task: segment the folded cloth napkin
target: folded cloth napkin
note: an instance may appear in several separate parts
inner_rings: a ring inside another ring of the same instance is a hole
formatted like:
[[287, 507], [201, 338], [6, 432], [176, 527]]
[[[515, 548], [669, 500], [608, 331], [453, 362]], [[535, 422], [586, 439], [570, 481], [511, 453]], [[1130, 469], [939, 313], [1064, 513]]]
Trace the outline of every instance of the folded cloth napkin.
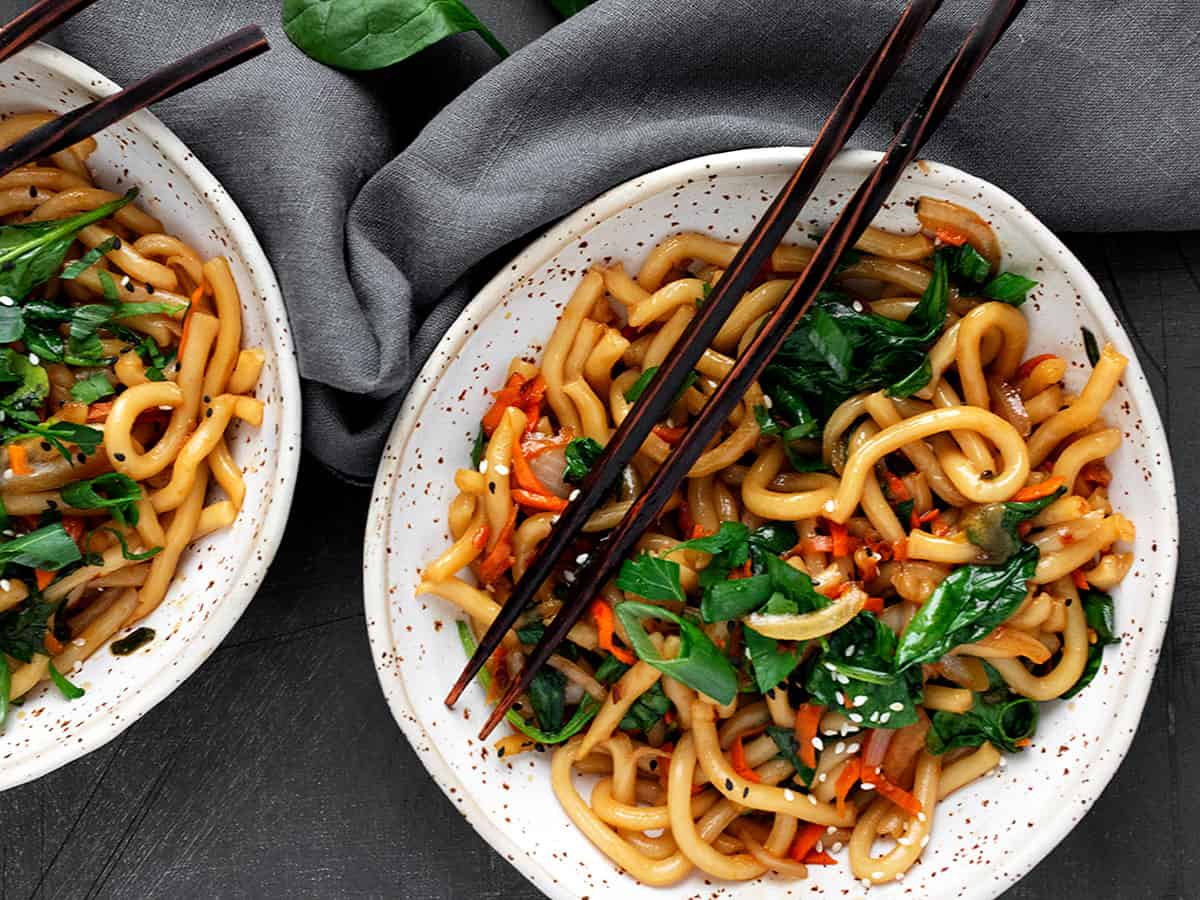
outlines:
[[[496, 60], [475, 35], [457, 37], [381, 74], [351, 75], [323, 67], [300, 54], [281, 33], [278, 0], [194, 0], [169, 6], [148, 0], [104, 0], [69, 23], [57, 38], [67, 49], [121, 83], [248, 21], [260, 22], [272, 37], [272, 53], [155, 109], [227, 186], [262, 239], [283, 286], [304, 380], [305, 445], [322, 461], [351, 479], [369, 479], [405, 391], [435, 344], [509, 246], [626, 178], [681, 159], [741, 147], [809, 144], [832, 102], [896, 17], [900, 0], [601, 0], [494, 66], [409, 139], [435, 110]], [[924, 155], [964, 168], [1009, 190], [1052, 226], [1064, 229], [1179, 229], [1200, 227], [1200, 119], [1195, 114], [1200, 71], [1200, 11], [1193, 0], [1110, 3], [1043, 0], [1031, 3], [992, 55]], [[941, 68], [985, 3], [954, 0], [932, 21], [918, 50], [852, 141], [852, 146], [883, 148], [896, 124]], [[550, 20], [543, 0], [469, 0], [500, 37], [516, 44]]]

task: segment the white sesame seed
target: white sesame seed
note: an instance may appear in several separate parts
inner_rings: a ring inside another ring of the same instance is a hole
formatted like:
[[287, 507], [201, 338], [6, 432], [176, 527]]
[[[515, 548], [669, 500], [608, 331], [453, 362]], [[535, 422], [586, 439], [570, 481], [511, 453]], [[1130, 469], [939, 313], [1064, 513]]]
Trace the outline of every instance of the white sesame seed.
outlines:
[[815, 806], [819, 804], [815, 797], [811, 794], [806, 796], [810, 804]]
[[11, 584], [10, 580], [6, 579], [0, 579], [0, 590], [7, 591], [11, 590]]
[[10, 468], [6, 468], [3, 473], [3, 478], [8, 479], [14, 477], [14, 471]]
[[550, 524], [555, 524], [559, 521], [560, 517], [559, 515], [554, 515], [550, 520]]
[[869, 699], [867, 695], [860, 695], [855, 696], [853, 703], [856, 708], [865, 705]]
[[912, 843], [912, 838], [905, 836], [903, 836], [897, 839], [897, 843], [902, 846], [910, 846]]
[[904, 708], [903, 704], [899, 702], [894, 702], [889, 705], [889, 709], [896, 712], [901, 712]]
[[4, 295], [6, 296], [0, 296], [0, 305], [12, 307], [16, 302], [10, 296]]
[[856, 723], [862, 723], [863, 719], [862, 715], [857, 713], [848, 713], [848, 718], [852, 721]]
[[920, 845], [922, 849], [929, 843], [930, 837], [927, 833], [921, 838]]
[[850, 681], [849, 677], [843, 674], [839, 673], [837, 677], [838, 682], [843, 685], [849, 685]]
[[918, 812], [917, 816], [918, 822], [923, 822], [927, 821], [927, 815], [923, 812]]
[[33, 365], [37, 366], [40, 362], [40, 358], [34, 353], [30, 353], [28, 356], [29, 362]]
[[824, 852], [823, 840], [822, 842], [819, 838], [815, 845], [816, 852], [820, 853]]
[[770, 395], [764, 395], [763, 400], [763, 404], [765, 408], [769, 410], [773, 407], [773, 401]]
[[72, 645], [79, 647], [83, 647], [87, 644], [86, 640], [81, 637], [72, 640]]
[[869, 878], [864, 878], [860, 880], [862, 884], [865, 888], [869, 888], [873, 886]]
[[891, 716], [891, 712], [884, 712], [879, 719], [880, 724], [886, 724], [889, 720]]
[[845, 752], [845, 746], [844, 742], [839, 741], [836, 745], [834, 749], [835, 754], [841, 754]]
[[835, 665], [829, 662], [825, 662], [824, 664], [827, 669], [832, 672], [836, 672], [837, 670]]
[[879, 714], [877, 711], [870, 714], [869, 721], [876, 724], [879, 720]]
[[856, 645], [852, 644], [846, 647], [845, 655], [848, 659], [853, 656]]
[[831, 848], [830, 847], [831, 852], [836, 853], [843, 849], [843, 843], [839, 841], [833, 844]]
[[823, 505], [823, 510], [827, 512], [833, 512], [836, 507], [835, 501], [832, 499], [826, 501]]
[[811, 740], [812, 746], [819, 751], [823, 750], [824, 746], [822, 739], [820, 737], [814, 736]]
[[582, 553], [577, 556], [575, 560], [578, 565], [583, 565], [587, 562], [589, 557], [587, 553]]
[[822, 772], [818, 776], [818, 782], [823, 783], [827, 781], [827, 773]]
[[1001, 757], [998, 762], [998, 766], [1002, 769], [1007, 766], [1007, 762], [1005, 758]]
[[575, 582], [576, 578], [573, 572], [567, 571], [563, 571], [563, 579], [567, 584], [571, 584]]
[[510, 470], [508, 466], [498, 463], [495, 468], [495, 473], [500, 476], [506, 476], [510, 474]]
[[785, 801], [792, 802], [795, 798], [795, 794], [789, 789], [784, 789], [783, 794]]
[[844, 696], [841, 691], [835, 691], [835, 697], [839, 706], [845, 706], [845, 700]]
[[884, 878], [884, 873], [881, 871], [877, 871], [872, 873], [871, 878], [878, 880]]
[[862, 781], [861, 786], [862, 789], [867, 791], [875, 789], [875, 783], [863, 782]]
[[860, 744], [857, 742], [851, 744], [847, 747], [847, 751], [850, 755], [858, 752], [860, 748]]
[[571, 493], [568, 498], [569, 501], [574, 501], [579, 497], [581, 493], [579, 489], [574, 489]]
[[4, 529], [0, 534], [3, 534], [4, 536], [11, 537], [15, 536], [15, 532], [11, 529]]
[[488, 470], [488, 460], [485, 458], [480, 461], [478, 468], [481, 474], [486, 474]]
[[826, 828], [826, 834], [834, 834], [838, 830], [837, 826], [831, 825]]

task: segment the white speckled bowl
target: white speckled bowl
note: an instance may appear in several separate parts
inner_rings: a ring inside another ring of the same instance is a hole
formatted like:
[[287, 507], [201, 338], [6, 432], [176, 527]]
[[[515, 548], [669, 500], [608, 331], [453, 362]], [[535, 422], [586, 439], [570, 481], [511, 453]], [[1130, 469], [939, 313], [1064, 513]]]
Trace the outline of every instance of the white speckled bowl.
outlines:
[[[116, 657], [106, 647], [97, 652], [74, 680], [88, 692], [83, 698], [69, 703], [48, 687], [37, 689], [14, 711], [0, 736], [0, 789], [12, 787], [56, 769], [111, 740], [167, 696], [217, 648], [253, 597], [279, 544], [291, 503], [300, 452], [300, 394], [292, 341], [280, 292], [271, 267], [243, 215], [205, 166], [152, 114], [142, 111], [98, 135], [99, 149], [88, 161], [99, 184], [120, 191], [137, 184], [142, 190], [137, 202], [203, 254], [228, 256], [242, 297], [245, 345], [265, 347], [268, 357], [256, 394], [267, 403], [261, 428], [237, 427], [229, 446], [245, 473], [248, 495], [236, 524], [190, 546], [164, 604], [144, 623], [158, 632], [155, 640], [128, 657]], [[66, 111], [119, 88], [86, 64], [46, 45], [34, 45], [0, 65], [0, 107], [5, 113], [41, 109]]]
[[[548, 756], [531, 753], [500, 762], [475, 738], [484, 710], [482, 691], [474, 686], [453, 711], [441, 702], [465, 659], [452, 626], [457, 611], [436, 597], [413, 598], [418, 569], [448, 543], [444, 511], [453, 491], [452, 472], [466, 462], [480, 416], [489, 405], [484, 389], [497, 387], [511, 357], [540, 346], [583, 271], [592, 261], [619, 259], [635, 270], [653, 245], [668, 234], [688, 229], [739, 240], [802, 157], [803, 149], [744, 150], [685, 162], [634, 180], [600, 197], [538, 239], [483, 290], [449, 331], [423, 370], [392, 432], [378, 476], [367, 531], [365, 562], [366, 613], [374, 659], [385, 694], [403, 731], [447, 796], [492, 845], [543, 891], [555, 898], [695, 897], [700, 896], [843, 898], [864, 895], [845, 867], [813, 867], [807, 882], [791, 883], [772, 877], [718, 891], [697, 875], [669, 889], [640, 887], [598, 852], [569, 822], [550, 790]], [[905, 881], [870, 890], [871, 897], [993, 898], [1027, 872], [1063, 838], [1103, 790], [1130, 745], [1153, 675], [1172, 599], [1178, 537], [1173, 474], [1159, 416], [1132, 346], [1095, 282], [1062, 244], [1011, 195], [946, 165], [921, 163], [907, 174], [880, 220], [884, 226], [913, 230], [916, 220], [906, 201], [926, 193], [959, 201], [990, 219], [1006, 251], [1006, 267], [1041, 280], [1025, 310], [1032, 319], [1031, 352], [1055, 351], [1072, 361], [1067, 382], [1076, 387], [1087, 377], [1079, 326], [1086, 325], [1133, 360], [1107, 415], [1128, 437], [1114, 458], [1113, 502], [1138, 526], [1136, 565], [1115, 596], [1121, 646], [1108, 649], [1102, 672], [1075, 700], [1048, 706], [1033, 746], [994, 775], [952, 796], [937, 809], [932, 843]], [[829, 225], [837, 209], [880, 157], [856, 150], [839, 157], [790, 239]]]

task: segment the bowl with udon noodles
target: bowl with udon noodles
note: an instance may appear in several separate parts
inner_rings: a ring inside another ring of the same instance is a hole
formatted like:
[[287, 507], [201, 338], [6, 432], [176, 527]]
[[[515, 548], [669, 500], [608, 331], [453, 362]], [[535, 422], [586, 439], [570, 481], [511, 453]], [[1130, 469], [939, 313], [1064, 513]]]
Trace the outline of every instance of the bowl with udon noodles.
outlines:
[[[112, 739], [178, 686], [223, 640], [257, 589], [278, 544], [289, 507], [298, 462], [299, 398], [292, 346], [280, 295], [268, 262], [240, 212], [215, 179], [153, 115], [141, 111], [91, 139], [0, 178], [0, 572], [0, 788], [12, 787], [64, 764]], [[0, 144], [6, 145], [31, 129], [118, 86], [55, 48], [37, 45], [0, 65]]]
[[375, 488], [365, 555], [366, 610], [377, 673], [400, 726], [447, 797], [503, 856], [551, 897], [688, 897], [718, 889], [738, 898], [853, 895], [993, 898], [1028, 871], [1077, 823], [1114, 773], [1136, 728], [1167, 621], [1176, 561], [1177, 528], [1171, 464], [1155, 406], [1127, 336], [1095, 283], [1069, 251], [1014, 198], [977, 178], [936, 162], [915, 165], [638, 545], [490, 740], [476, 737], [487, 710], [576, 587], [574, 568], [628, 507], [808, 259], [818, 236], [880, 157], [862, 150], [841, 154], [770, 263], [729, 318], [579, 541], [578, 556], [550, 578], [456, 709], [442, 703], [449, 686], [617, 424], [625, 417], [804, 150], [747, 150], [681, 163], [614, 189], [552, 229], [500, 273], [467, 308], [425, 367], [392, 433]]

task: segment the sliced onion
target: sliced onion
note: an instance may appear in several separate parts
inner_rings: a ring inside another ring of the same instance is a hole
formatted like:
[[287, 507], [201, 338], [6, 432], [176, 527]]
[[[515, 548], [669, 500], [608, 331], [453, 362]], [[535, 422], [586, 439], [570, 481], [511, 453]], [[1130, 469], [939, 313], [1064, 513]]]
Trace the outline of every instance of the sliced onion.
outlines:
[[853, 585], [828, 607], [810, 613], [794, 615], [779, 615], [753, 614], [745, 618], [744, 622], [755, 631], [764, 636], [779, 640], [806, 640], [829, 634], [846, 624], [860, 612], [868, 598], [866, 593], [857, 585]]
[[544, 451], [529, 459], [530, 468], [541, 483], [553, 494], [561, 498], [567, 498], [574, 488], [563, 481], [563, 476], [566, 465], [564, 448], [556, 447]]
[[879, 768], [883, 763], [888, 748], [895, 733], [894, 729], [880, 728], [872, 731], [865, 741], [862, 762], [864, 767], [871, 770]]
[[995, 376], [989, 376], [986, 380], [993, 410], [1012, 425], [1022, 437], [1027, 437], [1031, 433], [1032, 427], [1029, 415], [1024, 405], [1019, 392], [1013, 385]]

